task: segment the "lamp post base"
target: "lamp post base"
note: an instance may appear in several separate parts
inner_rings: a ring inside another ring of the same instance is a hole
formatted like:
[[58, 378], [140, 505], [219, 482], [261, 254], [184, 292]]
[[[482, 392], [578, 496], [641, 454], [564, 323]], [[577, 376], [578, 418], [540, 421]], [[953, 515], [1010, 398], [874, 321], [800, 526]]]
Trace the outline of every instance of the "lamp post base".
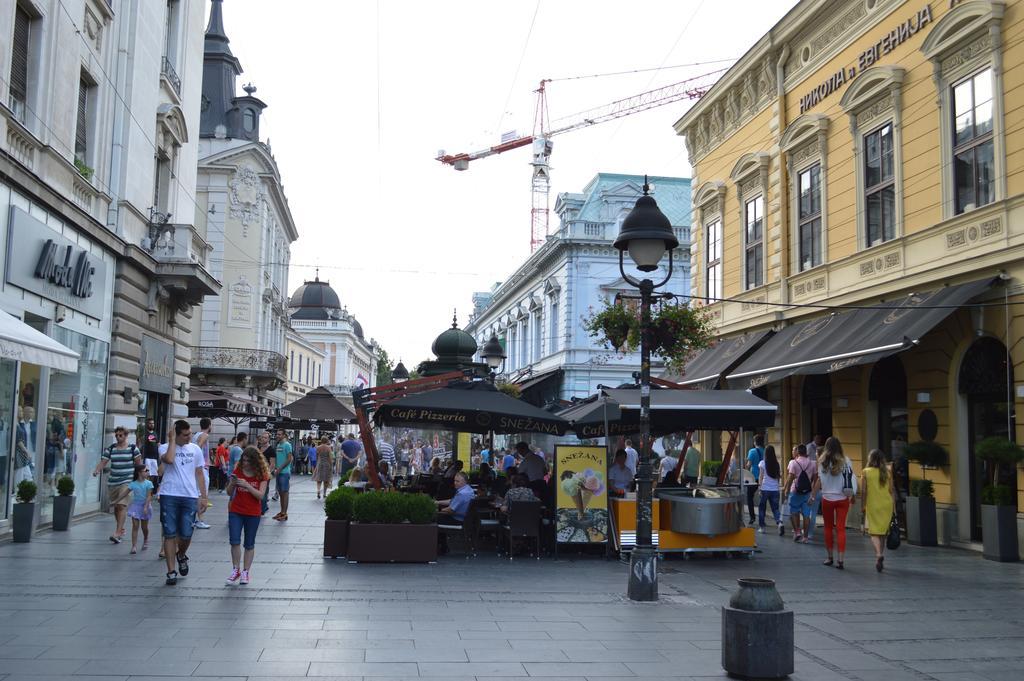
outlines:
[[657, 565], [657, 551], [649, 547], [636, 547], [630, 554], [628, 597], [635, 601], [658, 601]]

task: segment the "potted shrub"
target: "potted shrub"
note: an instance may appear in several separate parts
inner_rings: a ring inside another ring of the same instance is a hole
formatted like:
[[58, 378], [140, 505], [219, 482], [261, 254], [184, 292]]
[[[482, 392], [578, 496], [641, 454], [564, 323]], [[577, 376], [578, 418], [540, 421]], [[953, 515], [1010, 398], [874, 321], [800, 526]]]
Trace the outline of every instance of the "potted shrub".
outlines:
[[910, 495], [906, 500], [907, 538], [909, 543], [924, 546], [937, 546], [936, 504], [933, 492], [933, 481], [922, 479], [915, 479], [910, 482]]
[[67, 531], [69, 527], [75, 504], [75, 497], [73, 496], [75, 488], [75, 484], [73, 478], [65, 475], [59, 478], [56, 485], [57, 492], [57, 496], [53, 497], [53, 514], [52, 529], [55, 531]]
[[338, 487], [327, 495], [325, 499], [324, 508], [326, 517], [324, 531], [324, 556], [334, 558], [346, 555], [348, 542], [349, 526], [352, 516], [353, 501], [356, 495], [354, 489], [349, 487]]
[[722, 462], [716, 461], [704, 461], [702, 464], [702, 485], [707, 486], [713, 486], [717, 485], [718, 476], [721, 470]]
[[437, 547], [436, 504], [429, 496], [422, 494], [408, 494], [397, 492], [368, 491], [354, 497], [347, 549], [347, 558], [353, 562], [431, 562], [437, 559]]
[[12, 521], [14, 542], [30, 542], [34, 523], [34, 512], [35, 506], [34, 502], [37, 492], [37, 484], [31, 480], [22, 480], [16, 487], [16, 502], [13, 506], [13, 514]]
[[905, 446], [904, 453], [908, 460], [914, 461], [919, 464], [925, 469], [935, 469], [947, 465], [949, 460], [949, 455], [947, 450], [937, 443], [928, 441], [918, 441]]
[[[672, 304], [662, 303], [652, 310], [650, 330], [651, 352], [661, 357], [669, 369], [682, 373], [686, 363], [697, 351], [710, 346], [714, 333], [710, 318], [705, 309], [684, 304]], [[584, 327], [594, 339], [606, 347], [619, 352], [635, 351], [640, 347], [641, 333], [640, 308], [606, 300], [600, 312], [594, 312], [583, 320]]]
[[1013, 486], [1005, 484], [1005, 480], [1016, 474], [1014, 468], [1024, 457], [1024, 449], [1004, 437], [991, 437], [983, 440], [975, 446], [975, 456], [986, 463], [987, 483], [982, 489], [981, 504], [983, 547], [983, 558], [1006, 562], [1019, 560], [1019, 554]]

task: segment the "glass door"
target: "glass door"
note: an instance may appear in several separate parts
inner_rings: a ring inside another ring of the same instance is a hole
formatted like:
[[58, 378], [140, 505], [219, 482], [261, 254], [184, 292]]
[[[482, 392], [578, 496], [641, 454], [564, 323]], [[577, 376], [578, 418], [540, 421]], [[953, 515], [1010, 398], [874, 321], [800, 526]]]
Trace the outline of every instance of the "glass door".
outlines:
[[17, 424], [15, 406], [15, 389], [17, 377], [17, 364], [13, 361], [5, 359], [0, 359], [0, 519], [7, 518], [10, 512], [10, 505], [14, 492], [13, 486], [8, 483], [13, 480], [14, 470], [14, 458], [12, 454], [14, 431]]

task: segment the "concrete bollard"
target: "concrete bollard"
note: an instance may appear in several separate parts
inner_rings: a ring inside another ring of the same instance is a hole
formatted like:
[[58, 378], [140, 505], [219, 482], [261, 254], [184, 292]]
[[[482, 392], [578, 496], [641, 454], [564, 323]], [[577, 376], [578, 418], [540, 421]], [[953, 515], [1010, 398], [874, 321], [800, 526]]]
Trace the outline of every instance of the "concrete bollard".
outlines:
[[722, 608], [722, 667], [731, 676], [752, 679], [781, 679], [794, 672], [794, 615], [792, 611], [785, 609], [783, 601], [775, 587], [775, 580], [758, 578], [742, 578], [737, 580], [739, 588], [730, 599], [729, 605]]

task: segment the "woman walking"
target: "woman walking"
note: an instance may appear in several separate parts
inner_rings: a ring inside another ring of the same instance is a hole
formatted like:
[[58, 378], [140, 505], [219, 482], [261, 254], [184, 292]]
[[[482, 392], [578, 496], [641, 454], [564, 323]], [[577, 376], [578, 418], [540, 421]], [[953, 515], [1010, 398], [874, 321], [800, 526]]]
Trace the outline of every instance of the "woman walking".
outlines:
[[[233, 569], [227, 580], [227, 584], [239, 583], [245, 585], [249, 583], [251, 566], [253, 561], [255, 540], [262, 513], [261, 504], [269, 483], [270, 473], [266, 460], [258, 448], [250, 446], [245, 448], [227, 486], [227, 493], [232, 497], [229, 506], [229, 539]], [[241, 554], [244, 546], [244, 562]], [[242, 546], [243, 529], [245, 538]]]
[[818, 460], [818, 474], [814, 482], [809, 501], [812, 505], [820, 492], [824, 519], [824, 534], [827, 556], [823, 564], [831, 567], [835, 561], [835, 568], [843, 569], [846, 544], [846, 531], [845, 527], [847, 515], [854, 502], [856, 491], [856, 477], [838, 439], [830, 436], [825, 442], [824, 451]]
[[776, 455], [775, 449], [771, 444], [763, 449], [763, 457], [758, 464], [758, 486], [761, 494], [759, 504], [758, 531], [764, 534], [766, 526], [765, 519], [766, 505], [770, 504], [780, 537], [785, 535], [785, 526], [782, 521], [779, 504], [781, 468]]
[[895, 493], [892, 474], [882, 452], [875, 448], [869, 453], [867, 465], [862, 472], [862, 502], [864, 510], [867, 530], [876, 555], [876, 571], [883, 572], [885, 539], [889, 530], [894, 511]]
[[326, 436], [320, 440], [320, 444], [315, 450], [315, 457], [316, 463], [313, 475], [317, 490], [317, 499], [321, 499], [321, 485], [323, 488], [323, 493], [325, 497], [329, 492], [333, 483], [333, 478], [334, 464], [331, 447]]

